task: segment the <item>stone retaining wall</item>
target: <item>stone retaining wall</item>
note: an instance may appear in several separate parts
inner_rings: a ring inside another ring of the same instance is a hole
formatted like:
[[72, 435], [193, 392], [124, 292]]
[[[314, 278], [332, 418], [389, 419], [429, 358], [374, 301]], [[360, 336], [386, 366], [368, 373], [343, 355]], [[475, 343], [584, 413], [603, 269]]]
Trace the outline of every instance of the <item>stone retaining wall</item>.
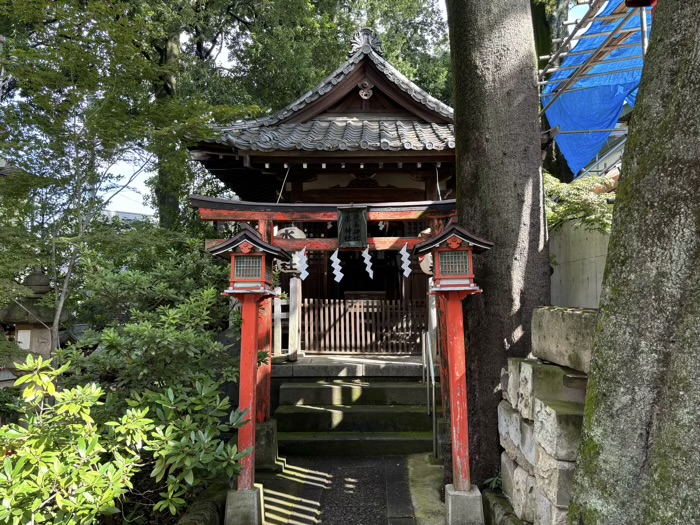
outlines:
[[[596, 311], [556, 308], [540, 308], [533, 314], [533, 359], [508, 359], [508, 368], [503, 370], [501, 383], [503, 398], [498, 408], [499, 438], [504, 451], [501, 457], [502, 490], [512, 506], [513, 512], [520, 522], [538, 525], [568, 525], [568, 508], [575, 464], [581, 437], [588, 368], [595, 325]], [[491, 525], [513, 525], [513, 516], [502, 510], [498, 512], [488, 512]]]

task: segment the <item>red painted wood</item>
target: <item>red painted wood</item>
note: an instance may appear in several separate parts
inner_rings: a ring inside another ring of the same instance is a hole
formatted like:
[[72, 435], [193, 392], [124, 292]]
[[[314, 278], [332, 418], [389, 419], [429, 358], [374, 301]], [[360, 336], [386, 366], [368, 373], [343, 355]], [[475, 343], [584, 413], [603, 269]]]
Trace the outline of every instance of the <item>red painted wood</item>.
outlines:
[[446, 298], [442, 295], [437, 295], [437, 314], [438, 328], [437, 332], [438, 340], [438, 347], [440, 363], [440, 376], [441, 394], [443, 413], [443, 417], [446, 417], [449, 412], [450, 403], [447, 349], [448, 345], [447, 340]]
[[[271, 357], [266, 364], [262, 364], [257, 368], [256, 381], [256, 422], [261, 423], [268, 421], [270, 416], [271, 375], [272, 371]], [[268, 298], [263, 300], [259, 303], [258, 316], [258, 342], [257, 346], [258, 350], [264, 350], [271, 356], [272, 316], [272, 300]]]
[[252, 490], [254, 485], [255, 457], [254, 447], [255, 443], [256, 413], [256, 385], [258, 334], [258, 307], [256, 294], [247, 294], [242, 297], [242, 325], [240, 366], [239, 403], [240, 408], [248, 411], [249, 422], [238, 431], [238, 450], [242, 451], [253, 447], [253, 453], [241, 460], [242, 471], [238, 479], [238, 490]]
[[[199, 208], [201, 220], [216, 221], [246, 221], [269, 220], [277, 222], [320, 222], [337, 221], [338, 215], [337, 210], [319, 211], [301, 211], [287, 212], [263, 210], [256, 211], [244, 210], [226, 210], [206, 208]], [[368, 221], [397, 221], [418, 220], [436, 218], [450, 218], [456, 216], [456, 212], [452, 210], [448, 211], [441, 210], [385, 211], [370, 211], [368, 213]]]
[[[289, 252], [298, 251], [306, 247], [308, 251], [321, 251], [330, 252], [335, 251], [338, 247], [338, 240], [334, 238], [292, 239], [273, 238], [272, 244], [281, 248]], [[370, 250], [378, 251], [393, 250], [399, 250], [406, 244], [408, 245], [407, 249], [410, 250], [422, 240], [412, 237], [377, 237], [368, 239], [368, 245]], [[205, 241], [205, 249], [210, 249], [224, 242], [224, 239], [209, 239]], [[357, 249], [356, 251], [360, 251], [363, 249]]]
[[[267, 362], [258, 367], [257, 371], [256, 388], [257, 386], [256, 421], [261, 423], [269, 421], [271, 410], [271, 386], [272, 364], [271, 356], [272, 350], [273, 303], [271, 298], [266, 298], [261, 301], [259, 305], [258, 349], [267, 352], [270, 357]], [[270, 242], [273, 235], [273, 225], [271, 221], [267, 220], [260, 220], [258, 223], [258, 229], [263, 241]]]
[[468, 414], [466, 366], [466, 353], [465, 349], [462, 300], [465, 296], [464, 292], [447, 292], [447, 333], [451, 416], [452, 434], [453, 483], [457, 491], [470, 491]]

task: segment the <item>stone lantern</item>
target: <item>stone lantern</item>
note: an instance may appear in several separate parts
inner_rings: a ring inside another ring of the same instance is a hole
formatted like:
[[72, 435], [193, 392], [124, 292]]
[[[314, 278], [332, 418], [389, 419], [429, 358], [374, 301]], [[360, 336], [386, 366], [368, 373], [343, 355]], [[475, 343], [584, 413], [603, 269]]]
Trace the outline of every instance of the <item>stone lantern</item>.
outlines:
[[[0, 322], [4, 325], [14, 325], [14, 338], [20, 348], [27, 351], [47, 358], [51, 357], [52, 351], [51, 334], [50, 327], [54, 320], [55, 308], [43, 305], [42, 300], [52, 289], [49, 278], [43, 273], [39, 267], [35, 267], [33, 271], [24, 279], [23, 286], [30, 290], [30, 294], [17, 302], [12, 303], [0, 311]], [[66, 321], [71, 313], [65, 310], [60, 321]]]

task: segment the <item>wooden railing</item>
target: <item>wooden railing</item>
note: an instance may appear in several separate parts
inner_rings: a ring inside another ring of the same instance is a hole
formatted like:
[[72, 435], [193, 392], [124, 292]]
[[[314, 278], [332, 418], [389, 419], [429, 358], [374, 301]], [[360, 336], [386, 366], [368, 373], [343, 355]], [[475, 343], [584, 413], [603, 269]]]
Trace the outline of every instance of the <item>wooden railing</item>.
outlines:
[[304, 353], [314, 353], [329, 354], [335, 353], [380, 354], [420, 354], [422, 333], [426, 330], [427, 322], [426, 301], [378, 300], [359, 300], [304, 299], [302, 307], [302, 341]]

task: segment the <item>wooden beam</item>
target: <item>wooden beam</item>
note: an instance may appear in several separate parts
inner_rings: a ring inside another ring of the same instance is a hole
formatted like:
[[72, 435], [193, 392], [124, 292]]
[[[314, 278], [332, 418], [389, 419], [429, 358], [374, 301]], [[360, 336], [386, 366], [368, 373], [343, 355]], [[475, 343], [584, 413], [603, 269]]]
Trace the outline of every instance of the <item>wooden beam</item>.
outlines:
[[455, 149], [446, 148], [442, 150], [429, 149], [411, 151], [403, 150], [396, 151], [380, 150], [311, 151], [301, 150], [277, 150], [271, 151], [249, 150], [240, 150], [238, 154], [250, 156], [252, 160], [259, 162], [263, 159], [272, 159], [276, 158], [293, 159], [297, 162], [302, 162], [302, 159], [308, 159], [308, 162], [324, 162], [320, 159], [329, 159], [325, 161], [330, 163], [332, 159], [337, 159], [337, 162], [355, 163], [362, 162], [369, 163], [383, 162], [387, 163], [396, 162], [409, 163], [413, 162], [450, 161], [455, 162]]
[[[274, 222], [332, 222], [337, 221], [338, 211], [310, 212], [300, 211], [296, 212], [252, 211], [220, 210], [200, 208], [200, 216], [201, 220], [218, 221], [252, 221], [261, 219], [270, 220]], [[368, 212], [368, 220], [373, 222], [386, 221], [404, 221], [438, 219], [448, 219], [456, 216], [456, 210], [398, 211], [384, 211]]]
[[[325, 222], [337, 220], [337, 209], [340, 204], [284, 204], [258, 203], [239, 201], [220, 201], [194, 196], [191, 198], [193, 206], [199, 208], [201, 219], [215, 221], [250, 221], [269, 220], [275, 222]], [[432, 201], [395, 203], [373, 203], [355, 204], [359, 206], [368, 206], [368, 221], [400, 221], [442, 219], [448, 219], [456, 216], [455, 200], [436, 202]]]
[[[281, 248], [288, 252], [294, 252], [305, 248], [309, 251], [335, 251], [338, 247], [338, 238], [332, 238], [289, 239], [274, 238], [272, 244]], [[400, 250], [405, 244], [409, 250], [423, 240], [413, 237], [372, 237], [368, 239], [369, 249], [375, 251]], [[225, 239], [207, 239], [204, 243], [207, 250], [225, 242]], [[360, 249], [346, 251], [362, 251]]]
[[228, 210], [205, 208], [200, 208], [199, 211], [201, 220], [218, 221], [253, 221], [263, 219], [278, 222], [318, 222], [337, 221], [337, 210], [321, 212], [307, 211], [290, 212], [272, 211], [232, 210]]

